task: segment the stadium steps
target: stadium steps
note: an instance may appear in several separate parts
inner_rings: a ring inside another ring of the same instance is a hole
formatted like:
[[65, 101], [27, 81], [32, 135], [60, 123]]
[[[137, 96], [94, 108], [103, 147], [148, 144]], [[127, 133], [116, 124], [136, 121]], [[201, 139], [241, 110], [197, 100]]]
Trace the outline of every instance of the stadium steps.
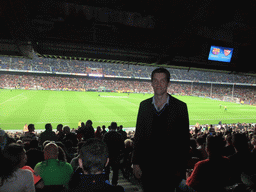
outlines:
[[[131, 178], [130, 177], [129, 181], [123, 177], [123, 175], [121, 171], [119, 169], [118, 185], [122, 186], [125, 190], [125, 192], [143, 192], [142, 187], [140, 185], [138, 180], [136, 180], [132, 175]], [[109, 179], [110, 183], [112, 181], [112, 177], [113, 173], [111, 170]]]

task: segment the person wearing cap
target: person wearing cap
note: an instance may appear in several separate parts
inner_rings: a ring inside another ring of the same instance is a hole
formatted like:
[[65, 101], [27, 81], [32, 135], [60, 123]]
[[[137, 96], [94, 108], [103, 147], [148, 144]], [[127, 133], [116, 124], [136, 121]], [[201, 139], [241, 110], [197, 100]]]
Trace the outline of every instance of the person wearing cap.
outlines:
[[105, 143], [95, 138], [90, 138], [92, 139], [87, 139], [81, 148], [79, 152], [78, 162], [79, 166], [74, 173], [68, 185], [69, 192], [84, 192], [82, 191], [91, 192], [95, 191], [100, 192], [124, 192], [124, 188], [121, 186], [114, 186], [109, 183], [107, 176], [104, 172], [104, 170], [107, 165], [109, 161], [108, 155], [108, 151], [107, 147]]

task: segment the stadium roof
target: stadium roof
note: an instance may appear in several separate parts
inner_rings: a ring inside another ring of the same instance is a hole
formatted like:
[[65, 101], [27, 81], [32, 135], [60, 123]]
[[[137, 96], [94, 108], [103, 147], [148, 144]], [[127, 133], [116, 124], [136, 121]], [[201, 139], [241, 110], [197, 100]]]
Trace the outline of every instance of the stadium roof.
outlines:
[[[214, 70], [232, 73], [238, 73], [256, 75], [255, 60], [256, 45], [255, 47], [256, 33], [256, 2], [252, 0], [244, 1], [202, 0], [198, 1], [184, 0], [175, 0], [171, 1], [161, 0], [156, 1], [148, 0], [132, 0], [128, 1], [118, 0], [39, 0], [7, 0], [1, 2], [0, 11], [1, 28], [0, 33], [0, 55], [6, 55], [33, 58], [33, 50], [41, 57], [80, 59], [104, 62], [184, 68], [188, 69]], [[234, 48], [233, 56], [230, 63], [207, 61], [211, 45]]]

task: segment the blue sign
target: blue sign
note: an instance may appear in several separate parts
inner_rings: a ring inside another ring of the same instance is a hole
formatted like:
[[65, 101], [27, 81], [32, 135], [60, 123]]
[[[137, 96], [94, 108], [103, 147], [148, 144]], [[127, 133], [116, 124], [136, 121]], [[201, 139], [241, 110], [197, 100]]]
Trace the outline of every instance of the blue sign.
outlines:
[[211, 46], [209, 55], [208, 60], [218, 61], [225, 62], [230, 62], [232, 57], [233, 52], [233, 48], [229, 48], [217, 46]]

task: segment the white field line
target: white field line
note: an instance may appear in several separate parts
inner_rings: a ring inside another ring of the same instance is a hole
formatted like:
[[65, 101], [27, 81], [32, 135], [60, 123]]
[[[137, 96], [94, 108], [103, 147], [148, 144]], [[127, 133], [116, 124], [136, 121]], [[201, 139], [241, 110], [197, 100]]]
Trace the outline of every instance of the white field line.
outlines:
[[[20, 94], [10, 98], [7, 100], [1, 103], [0, 104], [3, 104], [9, 101], [13, 101], [11, 100], [13, 99], [23, 94], [23, 93]], [[23, 98], [27, 99], [26, 95], [25, 97], [24, 95]]]
[[242, 118], [244, 117], [236, 118], [238, 117], [232, 118], [221, 118], [223, 117], [217, 118], [217, 117], [214, 119], [203, 119], [199, 118], [195, 119], [188, 119], [191, 120], [214, 120], [219, 119], [226, 120], [230, 120], [243, 119], [255, 119], [256, 122], [256, 117], [246, 117]]

